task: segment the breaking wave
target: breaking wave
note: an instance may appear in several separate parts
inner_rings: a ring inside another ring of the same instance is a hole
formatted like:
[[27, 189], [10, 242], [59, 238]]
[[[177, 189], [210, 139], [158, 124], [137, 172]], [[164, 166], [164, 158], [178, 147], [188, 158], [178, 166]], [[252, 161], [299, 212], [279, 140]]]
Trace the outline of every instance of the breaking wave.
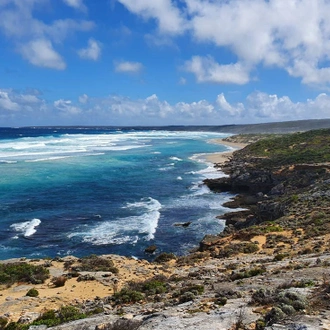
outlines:
[[15, 231], [22, 234], [25, 237], [29, 237], [36, 233], [36, 227], [37, 227], [41, 224], [41, 220], [37, 219], [33, 219], [33, 220], [20, 223], [13, 224], [9, 227], [11, 228]]

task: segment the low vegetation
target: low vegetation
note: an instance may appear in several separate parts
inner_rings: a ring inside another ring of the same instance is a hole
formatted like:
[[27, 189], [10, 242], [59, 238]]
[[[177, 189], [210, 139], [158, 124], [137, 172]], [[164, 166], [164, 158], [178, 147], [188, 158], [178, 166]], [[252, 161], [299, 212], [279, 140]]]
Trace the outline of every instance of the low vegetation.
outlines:
[[96, 271], [111, 272], [115, 274], [117, 274], [119, 271], [114, 265], [113, 261], [111, 259], [95, 255], [91, 255], [81, 259], [81, 264], [79, 268], [82, 271]]
[[10, 286], [16, 282], [20, 282], [36, 284], [40, 284], [44, 282], [49, 276], [49, 270], [42, 266], [35, 266], [27, 263], [21, 262], [14, 263], [10, 263], [0, 264], [0, 284]]
[[280, 136], [270, 137], [266, 139], [262, 139], [250, 145], [239, 151], [241, 155], [261, 157], [258, 161], [263, 165], [279, 166], [303, 163], [315, 163], [330, 162], [330, 129], [321, 129], [300, 133], [288, 134]]
[[26, 294], [26, 296], [33, 297], [38, 297], [39, 295], [39, 293], [37, 289], [33, 288], [29, 290]]

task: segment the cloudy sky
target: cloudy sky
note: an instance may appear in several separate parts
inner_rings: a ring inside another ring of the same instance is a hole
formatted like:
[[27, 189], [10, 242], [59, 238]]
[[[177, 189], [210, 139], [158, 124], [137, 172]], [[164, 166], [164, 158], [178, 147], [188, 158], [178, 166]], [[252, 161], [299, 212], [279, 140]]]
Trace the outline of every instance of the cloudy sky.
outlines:
[[135, 125], [204, 124], [216, 125], [249, 123], [330, 117], [330, 1], [326, 0], [0, 0], [0, 126], [49, 125]]

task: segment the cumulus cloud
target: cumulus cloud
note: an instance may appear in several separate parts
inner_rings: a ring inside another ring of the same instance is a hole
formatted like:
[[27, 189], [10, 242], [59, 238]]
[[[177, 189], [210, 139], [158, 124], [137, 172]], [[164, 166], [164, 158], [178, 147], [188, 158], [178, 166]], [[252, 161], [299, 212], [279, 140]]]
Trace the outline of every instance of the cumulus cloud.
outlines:
[[227, 83], [243, 85], [249, 82], [249, 70], [240, 63], [232, 64], [221, 65], [216, 62], [211, 56], [206, 57], [194, 56], [190, 61], [186, 61], [183, 69], [194, 74], [196, 78], [197, 82], [201, 83], [210, 82], [208, 83], [229, 84]]
[[[68, 37], [78, 32], [84, 32], [89, 31], [94, 28], [95, 24], [91, 21], [86, 20], [64, 19], [58, 19], [50, 22], [46, 22], [39, 18], [35, 17], [34, 12], [36, 8], [41, 9], [43, 5], [47, 4], [48, 0], [20, 0], [6, 1], [2, 0], [0, 3], [0, 29], [7, 37], [9, 41], [13, 43], [16, 49], [33, 65], [55, 69], [65, 69], [65, 61], [55, 48], [57, 44], [61, 43]], [[66, 0], [73, 5], [79, 5], [82, 1]]]
[[19, 105], [10, 98], [8, 92], [6, 91], [0, 91], [0, 109], [3, 111], [15, 111], [19, 110]]
[[21, 46], [20, 51], [23, 56], [32, 64], [37, 66], [49, 68], [53, 69], [62, 70], [66, 68], [66, 65], [62, 57], [54, 50], [51, 42], [45, 39], [37, 39], [25, 44]]
[[139, 15], [146, 19], [153, 19], [157, 22], [160, 32], [172, 34], [181, 34], [184, 30], [185, 21], [181, 16], [180, 10], [177, 8], [171, 0], [138, 0], [140, 1], [132, 0], [117, 0], [121, 3], [127, 7], [127, 9], [134, 13]]
[[64, 3], [69, 6], [75, 9], [85, 12], [87, 11], [87, 7], [84, 5], [83, 0], [63, 0]]
[[78, 107], [73, 105], [73, 104], [71, 100], [65, 100], [61, 99], [54, 102], [54, 108], [60, 111], [66, 115], [78, 115], [81, 113], [81, 109]]
[[87, 48], [80, 49], [78, 52], [78, 54], [81, 58], [85, 59], [94, 60], [94, 61], [98, 60], [101, 55], [101, 43], [92, 38], [90, 38], [88, 42], [88, 44]]
[[[37, 91], [33, 90], [24, 92], [20, 92], [10, 89], [0, 89], [0, 120], [2, 125], [6, 125], [21, 126], [29, 123], [29, 119], [31, 121], [30, 124], [34, 121], [38, 123], [38, 118], [40, 118], [40, 113], [43, 121], [46, 117], [44, 116], [45, 104], [46, 102], [37, 96]], [[38, 124], [43, 124], [41, 122]]]
[[115, 70], [116, 72], [125, 73], [139, 73], [143, 68], [143, 67], [142, 63], [138, 62], [122, 61], [118, 61], [120, 62], [115, 61], [114, 64]]
[[[248, 81], [249, 72], [260, 66], [281, 68], [293, 76], [301, 79], [303, 83], [314, 85], [330, 85], [330, 79], [330, 7], [330, 2], [326, 0], [303, 1], [287, 0], [251, 0], [247, 1], [231, 0], [224, 1], [204, 0], [184, 0], [180, 1], [168, 0], [157, 1], [151, 0], [117, 0], [133, 13], [143, 18], [155, 21], [158, 28], [157, 32], [172, 37], [187, 32], [195, 42], [211, 44], [220, 49], [225, 48], [231, 51], [238, 59], [237, 64], [224, 64], [212, 65], [216, 70], [226, 77], [220, 81], [241, 84]], [[212, 76], [208, 70], [203, 67], [201, 58], [196, 57], [188, 62], [196, 67], [191, 67], [200, 82], [218, 81], [219, 75]], [[244, 62], [246, 71], [239, 67]]]
[[159, 99], [155, 94], [143, 99], [133, 99], [118, 95], [95, 98], [85, 95], [80, 96], [77, 102], [67, 99], [59, 99], [53, 102], [49, 102], [34, 93], [0, 89], [0, 116], [1, 122], [15, 126], [30, 125], [61, 125], [65, 124], [80, 125], [168, 125], [176, 124], [193, 125], [217, 125], [279, 121], [310, 119], [320, 119], [329, 117], [330, 95], [323, 93], [319, 94], [315, 99], [308, 99], [303, 102], [294, 102], [287, 96], [270, 95], [262, 92], [255, 92], [251, 94], [242, 102], [229, 102], [223, 93], [219, 94], [212, 103], [206, 100], [198, 100], [194, 102], [180, 102], [172, 104], [164, 100]]
[[231, 105], [226, 99], [224, 94], [222, 93], [220, 94], [219, 94], [216, 101], [216, 105], [222, 110], [226, 111], [230, 116], [239, 116], [243, 113], [244, 109], [244, 105], [241, 103], [239, 103], [235, 105]]

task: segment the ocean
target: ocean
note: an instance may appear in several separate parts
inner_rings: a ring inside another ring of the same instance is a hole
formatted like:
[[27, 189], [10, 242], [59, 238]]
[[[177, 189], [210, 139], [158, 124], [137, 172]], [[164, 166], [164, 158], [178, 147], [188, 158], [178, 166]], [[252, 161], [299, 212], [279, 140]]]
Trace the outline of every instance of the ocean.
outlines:
[[[145, 254], [145, 247], [155, 244], [159, 252], [173, 252], [182, 256], [197, 246], [205, 234], [216, 234], [223, 230], [224, 222], [216, 217], [229, 211], [221, 205], [232, 196], [225, 194], [214, 194], [202, 183], [203, 179], [222, 176], [205, 159], [205, 154], [224, 151], [228, 148], [218, 144], [209, 143], [211, 139], [229, 136], [224, 133], [180, 131], [162, 129], [116, 128], [50, 127], [32, 128], [0, 128], [0, 259], [27, 257], [38, 258], [74, 255], [79, 257], [94, 254], [117, 254], [139, 258], [154, 258]], [[187, 229], [174, 224], [188, 222], [192, 223]]]

